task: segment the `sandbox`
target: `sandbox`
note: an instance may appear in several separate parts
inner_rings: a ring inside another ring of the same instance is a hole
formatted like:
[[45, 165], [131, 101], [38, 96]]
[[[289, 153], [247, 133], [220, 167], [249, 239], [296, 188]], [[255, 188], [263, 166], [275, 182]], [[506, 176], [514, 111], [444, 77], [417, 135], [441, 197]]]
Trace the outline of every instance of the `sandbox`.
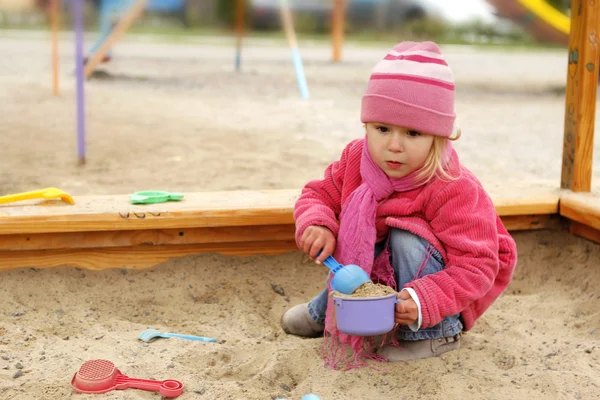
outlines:
[[[4, 307], [0, 323], [0, 369], [0, 397], [6, 399], [32, 399], [93, 398], [74, 394], [68, 382], [84, 360], [108, 357], [124, 372], [133, 376], [182, 380], [186, 390], [180, 399], [269, 399], [275, 396], [296, 400], [306, 393], [316, 393], [323, 399], [376, 398], [460, 398], [517, 399], [594, 398], [600, 384], [600, 296], [596, 289], [600, 283], [600, 246], [558, 230], [514, 233], [519, 250], [519, 262], [515, 276], [507, 291], [463, 338], [462, 348], [438, 358], [397, 364], [386, 364], [384, 372], [366, 368], [344, 372], [324, 368], [321, 358], [322, 338], [304, 339], [286, 335], [279, 326], [279, 317], [287, 308], [319, 292], [327, 272], [295, 251], [277, 256], [240, 257], [211, 254], [182, 257], [145, 270], [119, 269], [92, 271], [69, 267], [41, 269], [17, 269], [3, 272], [3, 282], [13, 282], [2, 290], [0, 300]], [[214, 337], [218, 343], [201, 343], [171, 338], [144, 344], [136, 336], [147, 327]], [[156, 399], [153, 393], [127, 390], [104, 396], [115, 399]], [[12, 377], [21, 370], [22, 377]]]

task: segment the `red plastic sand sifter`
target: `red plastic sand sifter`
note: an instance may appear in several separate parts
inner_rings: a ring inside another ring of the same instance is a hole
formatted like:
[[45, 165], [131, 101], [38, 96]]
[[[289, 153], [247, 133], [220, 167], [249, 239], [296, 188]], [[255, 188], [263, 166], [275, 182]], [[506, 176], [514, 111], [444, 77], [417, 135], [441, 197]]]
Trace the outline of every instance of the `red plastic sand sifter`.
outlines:
[[82, 393], [93, 394], [101, 394], [113, 390], [121, 390], [129, 388], [135, 388], [150, 391], [159, 392], [162, 396], [171, 398], [181, 395], [183, 391], [183, 386], [181, 382], [174, 380], [168, 380], [160, 381], [131, 378], [122, 374], [115, 366], [112, 362], [107, 360], [98, 359], [88, 361], [83, 364], [73, 378], [71, 384], [75, 391]]

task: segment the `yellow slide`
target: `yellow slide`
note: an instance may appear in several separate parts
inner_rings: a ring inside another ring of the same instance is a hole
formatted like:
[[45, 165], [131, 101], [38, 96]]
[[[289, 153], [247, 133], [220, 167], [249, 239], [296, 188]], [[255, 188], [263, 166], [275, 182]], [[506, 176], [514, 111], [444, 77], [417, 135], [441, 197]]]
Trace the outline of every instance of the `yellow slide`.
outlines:
[[540, 18], [556, 29], [568, 35], [570, 31], [570, 18], [550, 5], [546, 1], [540, 0], [518, 0], [523, 6], [530, 10]]
[[487, 0], [491, 5], [495, 7], [499, 14], [514, 21], [520, 25], [535, 38], [539, 41], [544, 42], [549, 42], [564, 45], [568, 44], [570, 28], [570, 17], [564, 13], [555, 8], [546, 1], [542, 0]]

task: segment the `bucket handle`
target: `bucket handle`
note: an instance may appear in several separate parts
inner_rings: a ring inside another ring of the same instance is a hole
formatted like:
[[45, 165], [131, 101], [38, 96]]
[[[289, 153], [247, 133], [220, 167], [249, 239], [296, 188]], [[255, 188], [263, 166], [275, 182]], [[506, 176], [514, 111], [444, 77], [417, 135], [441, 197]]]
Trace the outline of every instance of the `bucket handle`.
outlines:
[[334, 299], [334, 304], [335, 306], [341, 308], [339, 309], [343, 309], [343, 301], [342, 299], [334, 298], [333, 301]]
[[[341, 308], [339, 309], [343, 309], [343, 299], [339, 298], [334, 298], [334, 304], [335, 306]], [[396, 297], [394, 303], [395, 304], [397, 304], [402, 302], [405, 301]]]

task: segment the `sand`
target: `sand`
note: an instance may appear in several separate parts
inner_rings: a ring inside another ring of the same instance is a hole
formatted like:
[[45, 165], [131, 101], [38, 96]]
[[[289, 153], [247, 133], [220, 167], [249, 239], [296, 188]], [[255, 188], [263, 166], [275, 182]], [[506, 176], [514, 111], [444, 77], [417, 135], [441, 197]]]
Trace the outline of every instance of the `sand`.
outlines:
[[[461, 349], [434, 359], [387, 365], [383, 371], [365, 369], [342, 372], [325, 369], [320, 358], [323, 339], [303, 339], [286, 335], [279, 327], [279, 317], [288, 308], [320, 292], [327, 271], [296, 252], [279, 256], [229, 257], [213, 254], [191, 256], [169, 261], [146, 270], [87, 271], [69, 267], [13, 270], [1, 273], [0, 312], [0, 398], [24, 400], [104, 398], [111, 399], [156, 399], [155, 394], [130, 389], [94, 397], [74, 394], [68, 383], [84, 361], [97, 358], [111, 359], [123, 373], [139, 378], [178, 379], [186, 385], [182, 399], [297, 399], [310, 392], [324, 399], [593, 399], [600, 390], [600, 292], [600, 247], [562, 232], [515, 233], [520, 259], [513, 282], [504, 294], [464, 337]], [[88, 150], [86, 167], [76, 166], [74, 90], [71, 64], [72, 42], [61, 41], [61, 96], [52, 97], [48, 47], [43, 33], [4, 32], [0, 34], [0, 99], [2, 103], [0, 131], [0, 193], [10, 193], [54, 185], [73, 194], [121, 194], [144, 189], [191, 191], [243, 189], [296, 188], [318, 175], [350, 139], [362, 136], [357, 113], [366, 79], [374, 61], [392, 44], [369, 48], [348, 46], [342, 66], [329, 63], [329, 48], [306, 43], [304, 53], [312, 100], [299, 100], [288, 51], [278, 43], [251, 41], [244, 54], [244, 74], [232, 73], [232, 48], [213, 38], [185, 44], [155, 44], [132, 37], [119, 47], [103, 78], [87, 83]], [[508, 185], [513, 181], [559, 182], [564, 99], [560, 89], [566, 75], [565, 54], [555, 51], [525, 52], [480, 51], [459, 47], [446, 48], [458, 82], [457, 105], [465, 134], [457, 146], [464, 162], [489, 186]], [[163, 338], [147, 345], [136, 338], [145, 328], [215, 337], [217, 344]], [[594, 177], [600, 176], [596, 141]]]
[[347, 294], [336, 291], [333, 291], [332, 294], [337, 297], [344, 298], [359, 298], [380, 297], [388, 295], [395, 293], [394, 289], [388, 286], [381, 284], [375, 284], [369, 281], [363, 284], [357, 288], [354, 292]]
[[[210, 255], [191, 256], [139, 271], [112, 270], [87, 271], [68, 268], [14, 270], [2, 274], [0, 330], [0, 399], [82, 399], [86, 396], [72, 394], [69, 382], [83, 362], [101, 357], [113, 361], [124, 373], [136, 377], [181, 380], [187, 389], [180, 399], [269, 399], [276, 396], [295, 400], [308, 393], [318, 394], [323, 400], [360, 399], [482, 398], [491, 399], [595, 399], [600, 389], [600, 269], [600, 247], [562, 233], [516, 233], [521, 258], [514, 279], [507, 291], [463, 338], [462, 348], [438, 358], [386, 365], [384, 371], [365, 369], [340, 372], [324, 368], [320, 356], [323, 339], [302, 339], [284, 334], [277, 323], [285, 309], [318, 293], [326, 272], [296, 253], [279, 256], [239, 258]], [[146, 344], [136, 337], [145, 328], [215, 337], [219, 343], [204, 343], [165, 338]], [[129, 390], [104, 396], [111, 399], [157, 399], [157, 395]], [[14, 379], [17, 362], [23, 366], [24, 375]]]

